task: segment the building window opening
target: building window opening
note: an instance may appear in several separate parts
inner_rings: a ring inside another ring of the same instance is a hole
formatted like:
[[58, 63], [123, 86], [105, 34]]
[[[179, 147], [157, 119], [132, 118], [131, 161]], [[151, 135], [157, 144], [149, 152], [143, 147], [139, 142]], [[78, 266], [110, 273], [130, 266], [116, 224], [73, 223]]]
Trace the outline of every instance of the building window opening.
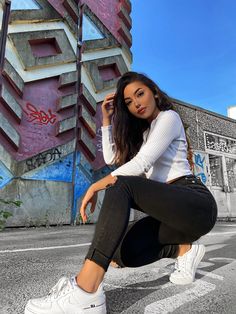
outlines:
[[12, 0], [11, 3], [11, 10], [35, 10], [42, 9], [40, 5], [34, 0]]
[[62, 53], [57, 41], [56, 38], [44, 38], [42, 39], [35, 39], [29, 40], [29, 43], [34, 56], [37, 57], [44, 57], [55, 56]]
[[83, 41], [89, 40], [93, 40], [104, 39], [105, 37], [100, 31], [98, 28], [92, 21], [89, 17], [84, 14], [83, 17], [83, 22], [82, 29], [83, 33], [82, 35]]
[[226, 166], [228, 178], [229, 185], [230, 189], [235, 189], [236, 187], [236, 159], [234, 159], [226, 157]]
[[222, 161], [222, 157], [220, 156], [213, 155], [209, 155], [209, 162], [210, 168], [211, 182], [212, 186], [223, 187], [223, 176]]
[[99, 73], [103, 81], [107, 81], [112, 80], [121, 76], [121, 75], [118, 68], [116, 63], [107, 65], [100, 66], [98, 67]]

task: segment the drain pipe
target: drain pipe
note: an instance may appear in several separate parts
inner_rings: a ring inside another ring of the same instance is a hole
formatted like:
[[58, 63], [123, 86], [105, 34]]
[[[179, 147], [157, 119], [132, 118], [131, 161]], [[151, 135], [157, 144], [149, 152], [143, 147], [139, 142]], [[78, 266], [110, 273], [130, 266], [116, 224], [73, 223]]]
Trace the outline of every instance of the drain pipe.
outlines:
[[72, 197], [71, 218], [71, 224], [73, 225], [77, 224], [76, 223], [77, 199], [76, 198], [75, 192], [76, 176], [77, 156], [78, 146], [78, 136], [79, 118], [78, 120], [80, 102], [81, 90], [81, 72], [82, 64], [81, 66], [82, 52], [82, 47], [83, 43], [82, 38], [82, 27], [83, 19], [84, 5], [81, 0], [78, 2], [79, 16], [78, 26], [77, 37], [78, 41], [77, 44], [76, 59], [77, 57], [76, 63], [77, 75], [76, 88], [77, 98], [77, 102], [75, 108], [76, 123], [75, 130], [75, 147], [73, 157], [73, 161], [72, 182]]

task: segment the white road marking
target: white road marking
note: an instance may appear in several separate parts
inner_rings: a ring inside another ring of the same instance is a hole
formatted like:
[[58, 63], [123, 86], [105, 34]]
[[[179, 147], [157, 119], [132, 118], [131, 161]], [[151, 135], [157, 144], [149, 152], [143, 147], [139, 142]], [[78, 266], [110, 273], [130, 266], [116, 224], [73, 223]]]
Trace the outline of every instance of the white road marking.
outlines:
[[[130, 290], [160, 290], [160, 289], [162, 290], [170, 287], [173, 286], [173, 283], [169, 282], [160, 286], [158, 285], [159, 286], [147, 287], [132, 287], [119, 285], [115, 285], [110, 283], [104, 283], [104, 286], [107, 286], [113, 288], [120, 289], [125, 290], [123, 289]], [[162, 277], [158, 278], [159, 279]]]
[[230, 231], [226, 232], [211, 232], [205, 235], [204, 234], [204, 238], [206, 236], [219, 236], [231, 234], [236, 234], [236, 231]]
[[221, 224], [223, 225], [220, 224], [217, 226], [222, 227], [235, 227], [236, 229], [236, 224]]
[[20, 249], [8, 250], [1, 250], [0, 253], [12, 253], [19, 252], [36, 251], [49, 250], [67, 248], [79, 247], [88, 246], [92, 244], [90, 243], [85, 243], [81, 244], [68, 245], [60, 246], [45, 247], [33, 248]]
[[221, 280], [221, 281], [224, 280], [224, 277], [213, 273], [212, 272], [208, 272], [201, 270], [197, 270], [197, 273], [211, 278]]
[[213, 266], [216, 264], [209, 262], [201, 261], [199, 265], [198, 264], [198, 269], [206, 268], [207, 267]]
[[156, 287], [132, 287], [117, 285], [112, 284], [104, 283], [104, 286], [107, 286], [113, 288], [125, 290], [155, 290], [158, 288]]
[[181, 306], [196, 299], [205, 295], [214, 290], [215, 290], [216, 286], [216, 285], [201, 280], [197, 280], [194, 287], [183, 292], [166, 298], [150, 304], [146, 307], [144, 313], [147, 314], [153, 314], [160, 313], [165, 314], [173, 312], [175, 310]]
[[[3, 253], [12, 253], [19, 252], [34, 251], [51, 250], [56, 249], [60, 249], [78, 247], [84, 246], [88, 246], [92, 243], [86, 243], [82, 244], [69, 245], [59, 246], [44, 247], [36, 248], [19, 249], [9, 250], [0, 250], [0, 254]], [[232, 234], [236, 234], [236, 231], [231, 231], [227, 232], [211, 232], [203, 236], [219, 236]], [[209, 251], [221, 248], [225, 246], [225, 245], [221, 244], [223, 245], [218, 245], [208, 246], [206, 250], [207, 251]], [[217, 246], [219, 247], [216, 247]], [[212, 248], [213, 247], [215, 248]]]
[[214, 261], [223, 262], [231, 263], [235, 261], [236, 259], [232, 258], [222, 257], [217, 257], [213, 258], [209, 258], [210, 261]]
[[[133, 287], [122, 285], [117, 285], [110, 283], [106, 283], [105, 281], [104, 285], [109, 287], [118, 289], [137, 290], [154, 290], [165, 289], [173, 286], [173, 283], [169, 282], [160, 286], [144, 287]], [[216, 279], [221, 281], [224, 280], [224, 277], [213, 273], [212, 272], [208, 272], [201, 270], [200, 271], [198, 268], [197, 273], [213, 279]], [[157, 280], [167, 275], [172, 271], [168, 270], [167, 272], [161, 274], [161, 275]], [[150, 270], [154, 272], [160, 272], [155, 269]], [[196, 282], [200, 281], [198, 280], [194, 281]], [[213, 265], [215, 264], [210, 264]]]
[[206, 252], [209, 252], [220, 249], [228, 245], [229, 244], [212, 244], [214, 245], [210, 245], [206, 246]]

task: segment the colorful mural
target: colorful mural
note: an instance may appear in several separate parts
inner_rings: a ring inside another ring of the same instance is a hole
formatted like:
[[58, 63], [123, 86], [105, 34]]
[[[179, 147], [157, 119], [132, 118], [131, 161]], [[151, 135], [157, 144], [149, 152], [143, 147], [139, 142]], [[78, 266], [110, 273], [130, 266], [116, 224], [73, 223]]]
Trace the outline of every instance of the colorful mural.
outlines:
[[[108, 0], [91, 1], [21, 0], [12, 0], [10, 13], [4, 22], [6, 27], [2, 29], [1, 36], [5, 39], [0, 82], [0, 189], [1, 197], [19, 199], [23, 202], [21, 208], [14, 212], [14, 217], [8, 220], [9, 226], [33, 225], [46, 223], [44, 217], [47, 216], [47, 224], [62, 223], [75, 223], [78, 214], [77, 210], [81, 197], [87, 188], [99, 174], [107, 171], [101, 152], [99, 133], [101, 123], [99, 106], [106, 93], [114, 90], [118, 77], [130, 68], [132, 57], [130, 50], [131, 44], [131, 21], [130, 17], [131, 7], [130, 1]], [[0, 17], [7, 8], [4, 0], [0, 0]], [[79, 50], [78, 42], [80, 30], [82, 33], [82, 46]], [[81, 86], [77, 85], [81, 80]]]
[[201, 179], [201, 180], [204, 184], [208, 184], [208, 178], [207, 167], [206, 162], [207, 154], [203, 152], [194, 151], [193, 157], [194, 165], [194, 174]]

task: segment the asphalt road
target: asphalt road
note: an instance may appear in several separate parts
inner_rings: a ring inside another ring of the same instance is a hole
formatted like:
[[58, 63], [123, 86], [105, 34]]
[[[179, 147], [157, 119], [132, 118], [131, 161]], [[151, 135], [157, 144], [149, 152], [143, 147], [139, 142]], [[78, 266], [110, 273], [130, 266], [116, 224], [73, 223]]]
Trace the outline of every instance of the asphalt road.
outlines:
[[[109, 267], [105, 279], [108, 313], [138, 314], [171, 313], [179, 314], [200, 313], [211, 314], [215, 313], [220, 314], [236, 314], [236, 223], [226, 222], [217, 224], [209, 234], [200, 239], [206, 246], [207, 252], [198, 270], [195, 283], [185, 286], [176, 286], [168, 281], [168, 275], [173, 268], [174, 260], [170, 259], [165, 259], [140, 268], [131, 268], [117, 269]], [[94, 231], [94, 224], [74, 227], [58, 227], [30, 229], [8, 229], [0, 234], [0, 314], [23, 314], [25, 305], [28, 299], [46, 294], [62, 275], [70, 276], [76, 273], [82, 264]]]

